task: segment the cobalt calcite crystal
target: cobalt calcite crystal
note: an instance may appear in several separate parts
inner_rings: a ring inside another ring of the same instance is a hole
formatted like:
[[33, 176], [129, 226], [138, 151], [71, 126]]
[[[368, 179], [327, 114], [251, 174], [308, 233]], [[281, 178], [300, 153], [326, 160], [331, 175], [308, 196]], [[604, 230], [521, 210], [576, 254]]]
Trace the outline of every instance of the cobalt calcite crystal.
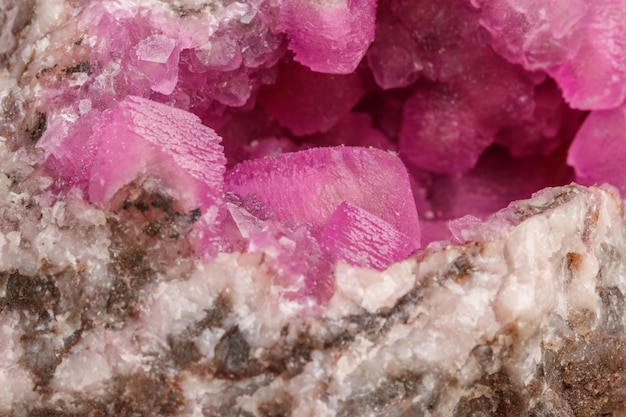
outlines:
[[0, 349], [0, 417], [167, 416], [214, 417], [361, 416], [626, 416], [626, 240], [623, 198], [626, 192], [625, 31], [626, 4], [621, 0], [350, 0], [100, 0], [0, 0]]

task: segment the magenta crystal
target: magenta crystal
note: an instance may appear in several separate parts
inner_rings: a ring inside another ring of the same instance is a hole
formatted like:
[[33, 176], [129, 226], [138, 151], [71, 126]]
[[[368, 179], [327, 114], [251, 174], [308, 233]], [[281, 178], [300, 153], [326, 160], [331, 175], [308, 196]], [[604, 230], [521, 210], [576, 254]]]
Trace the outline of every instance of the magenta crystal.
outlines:
[[455, 173], [464, 171], [474, 166], [480, 155], [493, 141], [493, 132], [485, 129], [477, 118], [472, 108], [466, 104], [455, 98], [455, 93], [450, 91], [430, 89], [432, 90], [419, 90], [405, 103], [403, 120], [400, 132], [399, 151], [407, 160], [421, 168], [439, 173]]
[[572, 173], [564, 164], [565, 154], [562, 152], [543, 157], [535, 155], [522, 158], [514, 158], [504, 149], [493, 147], [482, 154], [476, 166], [470, 170], [461, 174], [440, 176], [433, 179], [428, 193], [434, 215], [438, 219], [456, 219], [469, 214], [483, 220], [497, 211], [505, 207], [512, 201], [528, 198], [535, 192], [546, 187], [566, 184], [572, 180]]
[[289, 37], [289, 47], [295, 54], [295, 60], [315, 71], [336, 74], [348, 74], [353, 72], [365, 54], [368, 47], [374, 38], [376, 7], [376, 0], [345, 0], [320, 2], [309, 0], [283, 0], [279, 11], [281, 27]]
[[624, 172], [624, 161], [626, 161], [626, 106], [622, 105], [616, 109], [595, 111], [590, 114], [583, 123], [569, 149], [567, 161], [576, 171], [576, 181], [585, 185], [601, 184], [607, 182], [618, 188], [622, 196], [626, 196], [626, 176]]
[[104, 113], [94, 128], [92, 143], [97, 149], [92, 166], [89, 187], [89, 197], [91, 201], [104, 205], [121, 187], [134, 181], [148, 178], [158, 180], [159, 184], [187, 210], [201, 209], [202, 213], [222, 200], [223, 177], [225, 162], [219, 136], [211, 129], [202, 125], [196, 116], [188, 112], [138, 97], [129, 96], [117, 106]]
[[340, 119], [347, 114], [365, 93], [358, 75], [354, 74], [344, 75], [333, 75], [318, 73], [295, 62], [289, 62], [281, 65], [276, 83], [267, 89], [260, 95], [259, 100], [269, 115], [291, 130], [295, 135], [305, 135], [328, 130]]
[[377, 84], [384, 89], [407, 87], [417, 80], [424, 66], [416, 44], [410, 32], [400, 23], [388, 18], [383, 17], [377, 21], [375, 40], [370, 47], [367, 54], [367, 61]]
[[225, 174], [226, 190], [255, 203], [270, 218], [289, 223], [307, 223], [318, 229], [324, 227], [339, 205], [346, 201], [378, 217], [409, 236], [413, 245], [419, 246], [419, 223], [408, 174], [399, 158], [387, 152], [371, 148], [336, 147], [332, 148], [319, 148], [281, 155], [275, 158], [264, 158], [246, 161], [236, 166]]
[[[332, 259], [380, 269], [418, 249], [421, 233], [427, 241], [450, 236], [447, 221], [470, 214], [483, 219], [513, 199], [525, 197], [542, 187], [568, 181], [573, 173], [564, 166], [564, 154], [585, 113], [572, 109], [563, 96], [579, 107], [615, 104], [621, 97], [622, 26], [618, 24], [624, 12], [614, 0], [580, 1], [493, 0], [388, 0], [377, 5], [374, 0], [319, 2], [307, 0], [280, 0], [276, 2], [228, 2], [208, 12], [156, 2], [151, 6], [105, 0], [76, 8], [75, 19], [66, 29], [77, 37], [68, 56], [56, 52], [49, 60], [30, 64], [39, 89], [35, 101], [46, 129], [37, 145], [45, 150], [46, 168], [55, 174], [54, 193], [77, 189], [94, 204], [115, 209], [110, 200], [129, 184], [171, 195], [181, 211], [201, 210], [189, 237], [199, 254], [238, 250], [283, 253], [272, 267], [323, 282], [321, 275], [284, 266], [297, 253], [280, 247], [279, 241], [294, 241], [303, 252], [308, 238]], [[606, 173], [595, 167], [606, 149], [592, 150], [607, 134], [594, 124], [603, 113], [593, 113], [577, 137], [568, 156], [581, 182], [620, 181], [607, 173], [618, 169], [605, 162]], [[427, 221], [420, 232], [416, 207]], [[620, 121], [605, 122], [616, 130]], [[356, 239], [369, 233], [371, 240]]]
[[372, 125], [372, 119], [370, 115], [366, 113], [359, 113], [351, 112], [343, 118], [334, 126], [326, 132], [313, 135], [307, 138], [308, 142], [317, 146], [335, 146], [344, 145], [351, 146], [372, 147], [384, 150], [396, 151], [396, 145], [389, 140], [383, 133]]
[[482, 0], [474, 2], [480, 5], [482, 13], [480, 22], [492, 35], [492, 44], [497, 51], [512, 62], [518, 62], [528, 69], [533, 70], [549, 68], [562, 64], [574, 56], [580, 45], [582, 34], [580, 26], [581, 21], [588, 12], [588, 6], [584, 0], [558, 0], [554, 1], [532, 0], [496, 0], [486, 1]]
[[554, 77], [561, 88], [565, 99], [573, 107], [579, 109], [608, 109], [620, 105], [626, 97], [626, 28], [623, 23], [626, 18], [626, 8], [621, 0], [597, 0], [586, 2], [581, 0], [537, 1], [497, 0], [475, 2], [482, 7], [481, 23], [492, 35], [492, 42], [496, 50], [513, 62], [521, 63], [527, 70], [544, 70]]
[[412, 239], [402, 233], [385, 221], [363, 209], [347, 202], [343, 202], [337, 209], [324, 228], [319, 239], [320, 243], [325, 247], [334, 262], [341, 260], [355, 266], [365, 267], [380, 270], [386, 269], [391, 263], [405, 259], [417, 249]]
[[507, 147], [513, 157], [523, 157], [537, 154], [548, 155], [561, 146], [572, 140], [573, 134], [580, 124], [580, 120], [583, 112], [569, 108], [563, 99], [561, 92], [552, 79], [548, 78], [543, 82], [534, 87], [534, 110], [532, 118], [503, 128], [496, 134], [495, 143]]

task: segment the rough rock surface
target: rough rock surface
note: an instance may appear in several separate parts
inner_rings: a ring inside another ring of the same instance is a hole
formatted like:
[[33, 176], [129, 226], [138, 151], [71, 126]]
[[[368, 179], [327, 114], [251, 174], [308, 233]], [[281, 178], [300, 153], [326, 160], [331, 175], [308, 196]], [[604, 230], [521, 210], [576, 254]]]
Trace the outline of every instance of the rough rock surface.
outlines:
[[[325, 311], [313, 316], [283, 297], [261, 254], [222, 254], [211, 262], [153, 262], [169, 253], [167, 238], [150, 236], [147, 230], [119, 231], [119, 216], [111, 218], [76, 201], [59, 202], [50, 208], [40, 207], [25, 193], [2, 200], [3, 211], [22, 207], [21, 228], [3, 234], [1, 323], [4, 358], [0, 364], [0, 415], [56, 415], [237, 416], [487, 415], [578, 416], [605, 415], [620, 410], [626, 400], [624, 320], [626, 238], [622, 220], [623, 208], [614, 191], [575, 186], [548, 189], [529, 200], [517, 202], [477, 228], [458, 228], [459, 246], [433, 247], [380, 273], [339, 263], [335, 268], [336, 290]], [[128, 235], [134, 233], [145, 245], [134, 246]]]

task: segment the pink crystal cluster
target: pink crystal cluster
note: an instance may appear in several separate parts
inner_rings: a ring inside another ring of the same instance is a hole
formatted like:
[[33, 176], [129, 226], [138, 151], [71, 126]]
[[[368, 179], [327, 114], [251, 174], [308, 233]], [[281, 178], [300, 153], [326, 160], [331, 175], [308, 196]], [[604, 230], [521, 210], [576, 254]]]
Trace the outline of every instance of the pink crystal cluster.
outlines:
[[332, 292], [332, 267], [337, 262], [382, 270], [414, 253], [428, 242], [452, 237], [448, 221], [468, 215], [481, 219], [542, 188], [576, 180], [585, 184], [609, 181], [626, 193], [626, 176], [620, 162], [626, 159], [626, 24], [626, 6], [618, 0], [379, 0], [300, 0], [220, 2], [194, 9], [157, 2], [145, 7], [106, 0], [88, 3], [66, 19], [75, 44], [37, 74], [42, 88], [37, 106], [46, 116], [47, 127], [39, 143], [45, 154], [45, 168], [57, 178], [50, 191], [59, 196], [75, 191], [93, 204], [113, 211], [119, 191], [134, 186], [151, 188], [176, 200], [180, 212], [195, 218], [189, 239], [198, 257], [210, 257], [221, 251], [261, 252], [288, 297], [327, 300]]

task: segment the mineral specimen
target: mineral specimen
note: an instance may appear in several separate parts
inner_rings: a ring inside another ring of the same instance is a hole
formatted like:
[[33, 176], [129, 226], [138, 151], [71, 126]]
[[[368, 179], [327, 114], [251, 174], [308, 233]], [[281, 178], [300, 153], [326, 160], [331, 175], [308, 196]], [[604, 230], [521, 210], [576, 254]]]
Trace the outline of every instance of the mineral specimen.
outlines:
[[161, 0], [0, 0], [0, 348], [0, 416], [517, 416], [626, 416], [625, 331], [626, 267], [624, 137], [626, 6], [621, 0], [438, 0], [245, 0], [237, 1]]

